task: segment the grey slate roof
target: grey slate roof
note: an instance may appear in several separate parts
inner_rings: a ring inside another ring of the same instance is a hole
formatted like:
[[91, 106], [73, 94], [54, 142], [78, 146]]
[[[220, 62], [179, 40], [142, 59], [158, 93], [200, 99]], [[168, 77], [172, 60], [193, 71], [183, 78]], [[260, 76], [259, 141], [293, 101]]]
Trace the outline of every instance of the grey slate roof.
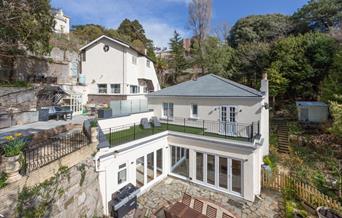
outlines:
[[196, 80], [191, 80], [169, 87], [163, 89], [156, 92], [151, 93], [147, 96], [182, 96], [205, 97], [261, 97], [262, 93], [252, 88], [246, 86], [224, 78], [218, 76], [213, 74], [210, 74], [200, 77]]

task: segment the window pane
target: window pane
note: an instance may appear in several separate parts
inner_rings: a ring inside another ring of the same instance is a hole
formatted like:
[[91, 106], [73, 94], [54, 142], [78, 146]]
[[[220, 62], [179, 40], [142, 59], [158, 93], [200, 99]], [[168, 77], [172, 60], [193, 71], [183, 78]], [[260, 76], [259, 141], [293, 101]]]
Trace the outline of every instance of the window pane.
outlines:
[[173, 115], [173, 103], [169, 103], [169, 117], [171, 117], [172, 119]]
[[227, 168], [228, 170], [227, 165], [227, 158], [220, 157], [219, 160], [219, 186], [223, 188], [228, 189], [228, 183]]
[[147, 155], [147, 182], [151, 182], [154, 178], [154, 153], [152, 152]]
[[203, 165], [204, 167], [203, 162], [203, 153], [200, 153], [196, 152], [196, 179], [200, 181], [203, 181]]
[[213, 155], [207, 155], [207, 183], [214, 185], [215, 185], [215, 156]]
[[172, 147], [172, 153], [171, 151], [172, 155], [171, 153], [172, 161], [172, 166], [174, 166], [176, 162], [176, 147], [172, 146], [171, 149]]
[[144, 157], [141, 157], [136, 160], [136, 186], [139, 188], [143, 186], [144, 186]]
[[157, 176], [160, 176], [162, 174], [163, 170], [163, 160], [162, 149], [158, 149], [160, 150], [157, 150]]
[[195, 118], [198, 114], [198, 106], [196, 105], [192, 105], [192, 114]]
[[177, 147], [177, 160], [178, 162], [181, 158], [181, 151], [180, 153], [181, 148], [179, 147]]
[[126, 178], [127, 174], [127, 170], [125, 169], [118, 172], [118, 184], [120, 184], [124, 182], [126, 182], [127, 176]]
[[175, 145], [176, 149], [172, 149], [172, 153], [174, 150], [176, 154], [175, 163], [172, 167], [172, 171], [171, 172], [179, 175], [185, 177], [189, 177], [189, 158], [187, 154], [188, 153], [188, 149], [184, 148], [184, 157], [181, 157], [181, 148], [176, 146]]
[[235, 192], [241, 193], [241, 161], [233, 160], [232, 161], [232, 190]]

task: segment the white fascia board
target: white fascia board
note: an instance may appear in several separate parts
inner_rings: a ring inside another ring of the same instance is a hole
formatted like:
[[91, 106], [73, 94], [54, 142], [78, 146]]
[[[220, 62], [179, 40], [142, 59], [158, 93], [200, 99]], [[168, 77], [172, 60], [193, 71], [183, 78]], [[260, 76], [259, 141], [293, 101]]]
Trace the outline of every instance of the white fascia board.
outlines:
[[123, 46], [127, 48], [131, 47], [130, 46], [126, 44], [114, 39], [104, 35], [101, 36], [91, 42], [87, 44], [78, 50], [81, 51], [85, 49], [91, 45], [95, 43], [104, 38], [116, 43]]

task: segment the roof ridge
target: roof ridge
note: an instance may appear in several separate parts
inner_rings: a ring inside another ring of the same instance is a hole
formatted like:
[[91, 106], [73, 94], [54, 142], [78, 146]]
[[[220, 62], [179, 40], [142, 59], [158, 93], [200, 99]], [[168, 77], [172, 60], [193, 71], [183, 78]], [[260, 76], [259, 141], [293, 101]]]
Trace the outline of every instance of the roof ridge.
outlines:
[[213, 76], [218, 79], [229, 84], [241, 89], [250, 93], [255, 94], [257, 93], [255, 93], [250, 90], [247, 89], [252, 89], [254, 91], [258, 93], [258, 95], [262, 93], [261, 92], [255, 89], [239, 83], [233, 81], [229, 79], [223, 78], [215, 74], [212, 73], [208, 75], [210, 75]]

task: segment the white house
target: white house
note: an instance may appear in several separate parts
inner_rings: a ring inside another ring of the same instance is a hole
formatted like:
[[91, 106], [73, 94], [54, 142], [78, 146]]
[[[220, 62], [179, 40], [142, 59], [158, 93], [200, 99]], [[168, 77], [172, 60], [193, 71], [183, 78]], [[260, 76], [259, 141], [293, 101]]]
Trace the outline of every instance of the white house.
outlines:
[[[156, 183], [168, 176], [172, 176], [222, 192], [228, 195], [233, 195], [248, 201], [254, 201], [255, 197], [261, 193], [261, 172], [262, 158], [269, 153], [269, 122], [268, 99], [268, 82], [266, 76], [262, 79], [260, 91], [245, 86], [212, 74], [205, 76], [148, 94], [148, 106], [151, 111], [127, 116], [98, 121], [102, 132], [107, 135], [108, 141], [102, 140], [99, 146], [100, 150], [94, 157], [99, 174], [100, 190], [102, 195], [105, 214], [110, 214], [109, 204], [112, 194], [129, 183], [139, 188], [138, 196], [148, 191]], [[149, 118], [156, 117], [161, 121], [160, 127], [156, 121], [151, 127], [143, 128], [139, 124], [141, 118]]]
[[64, 14], [62, 9], [55, 9], [52, 11], [54, 18], [55, 25], [54, 27], [54, 31], [57, 33], [64, 34], [68, 34], [70, 31], [70, 18]]
[[87, 97], [88, 103], [109, 103], [110, 101], [117, 100], [144, 99], [147, 93], [160, 90], [160, 87], [154, 67], [153, 61], [149, 58], [129, 45], [121, 41], [103, 35], [86, 45], [80, 49], [81, 57], [81, 82], [85, 84], [88, 90]]

